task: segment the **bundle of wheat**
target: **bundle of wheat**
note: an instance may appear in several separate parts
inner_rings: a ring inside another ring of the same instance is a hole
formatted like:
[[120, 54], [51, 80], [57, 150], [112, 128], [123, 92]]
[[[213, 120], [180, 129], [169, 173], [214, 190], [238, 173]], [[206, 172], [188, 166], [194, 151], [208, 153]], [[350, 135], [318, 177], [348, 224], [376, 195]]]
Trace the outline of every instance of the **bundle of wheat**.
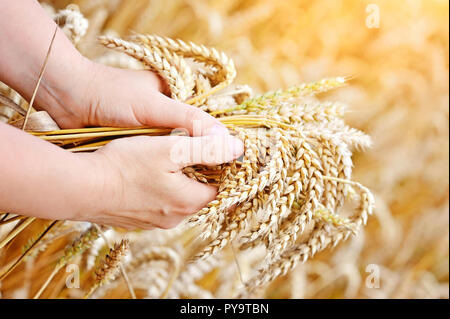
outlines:
[[[157, 73], [168, 83], [172, 98], [201, 107], [217, 118], [244, 141], [245, 153], [242, 160], [212, 167], [198, 165], [185, 168], [185, 174], [201, 182], [218, 184], [219, 188], [217, 199], [189, 219], [188, 227], [196, 226], [204, 241], [190, 258], [189, 263], [215, 255], [229, 244], [237, 243], [242, 250], [264, 245], [268, 252], [258, 273], [246, 282], [241, 297], [294, 268], [298, 261], [305, 261], [319, 251], [336, 244], [354, 234], [372, 212], [373, 197], [367, 188], [350, 180], [352, 167], [351, 150], [356, 147], [367, 147], [370, 143], [368, 137], [361, 132], [346, 126], [342, 118], [345, 109], [340, 103], [323, 103], [310, 98], [314, 95], [344, 85], [346, 78], [331, 78], [253, 97], [245, 90], [222, 90], [231, 84], [236, 75], [233, 61], [222, 52], [192, 43], [155, 36], [133, 35], [129, 41], [109, 36], [99, 37], [101, 44], [125, 53], [140, 62], [144, 67]], [[134, 135], [162, 135], [171, 133], [168, 129], [148, 128], [85, 128], [87, 129], [50, 131], [43, 129], [30, 133], [72, 151], [93, 151], [115, 138]], [[91, 226], [66, 252], [35, 297], [39, 297], [58, 271], [81, 247], [86, 248], [97, 234]], [[96, 278], [88, 296], [112, 276], [103, 275], [115, 266], [126, 247], [123, 242], [115, 248], [96, 272]], [[351, 217], [342, 217], [336, 213], [348, 198], [358, 204], [356, 211]], [[57, 19], [72, 12], [67, 9], [56, 15]], [[2, 274], [2, 279], [10, 272], [8, 267]], [[78, 41], [80, 32], [72, 40]], [[133, 266], [127, 271], [132, 273]], [[226, 97], [228, 102], [222, 104]]]

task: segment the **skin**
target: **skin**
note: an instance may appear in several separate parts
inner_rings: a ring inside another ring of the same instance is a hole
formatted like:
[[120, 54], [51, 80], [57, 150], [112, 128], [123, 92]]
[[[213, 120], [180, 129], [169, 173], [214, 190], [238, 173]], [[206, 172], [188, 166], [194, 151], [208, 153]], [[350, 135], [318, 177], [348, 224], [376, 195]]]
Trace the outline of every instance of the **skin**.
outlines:
[[[176, 101], [166, 96], [167, 87], [159, 77], [150, 71], [141, 71], [117, 69], [94, 63], [82, 56], [60, 30], [58, 30], [45, 73], [35, 100], [35, 109], [47, 111], [61, 128], [76, 128], [88, 126], [117, 126], [130, 127], [143, 125], [186, 129], [192, 136], [138, 137], [118, 139], [94, 153], [71, 153], [0, 122], [0, 211], [48, 219], [87, 221], [132, 229], [171, 228], [215, 198], [217, 191], [215, 187], [197, 182], [185, 176], [181, 171], [183, 167], [198, 164], [214, 165], [230, 161], [243, 154], [243, 144], [239, 139], [232, 137], [221, 123], [206, 113], [194, 107]], [[0, 80], [16, 90], [26, 99], [30, 100], [55, 27], [54, 23], [35, 0], [12, 1], [0, 0]]]

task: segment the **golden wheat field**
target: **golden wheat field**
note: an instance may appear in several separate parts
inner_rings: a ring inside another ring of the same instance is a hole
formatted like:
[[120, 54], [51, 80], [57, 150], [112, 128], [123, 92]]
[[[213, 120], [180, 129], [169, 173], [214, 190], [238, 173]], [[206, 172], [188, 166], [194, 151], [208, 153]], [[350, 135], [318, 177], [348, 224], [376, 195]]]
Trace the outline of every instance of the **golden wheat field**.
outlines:
[[[51, 16], [65, 14], [62, 10], [68, 7], [76, 21], [66, 17], [61, 26], [82, 54], [98, 62], [119, 67], [154, 67], [168, 83], [173, 97], [198, 106], [217, 117], [245, 141], [246, 152], [242, 162], [213, 168], [195, 167], [184, 170], [187, 175], [200, 181], [223, 185], [219, 200], [191, 218], [193, 227], [131, 232], [83, 223], [47, 221], [0, 215], [0, 297], [7, 298], [232, 298], [240, 297], [295, 298], [449, 298], [449, 2], [443, 0], [373, 1], [351, 0], [282, 1], [264, 0], [56, 0], [40, 2]], [[65, 132], [56, 130], [31, 133], [73, 151], [93, 151], [108, 141], [93, 138], [132, 134], [161, 135], [166, 131], [150, 128], [132, 132], [111, 129]], [[268, 147], [255, 136], [256, 127], [270, 127], [275, 131], [276, 151], [267, 161], [253, 162]], [[275, 213], [256, 223], [256, 230], [246, 228], [253, 214], [258, 215], [257, 207], [263, 207]], [[14, 124], [22, 117], [0, 103], [0, 120]], [[0, 82], [0, 92], [25, 109], [28, 103]], [[174, 68], [154, 66], [160, 55]], [[334, 209], [341, 206], [355, 215], [335, 214]], [[226, 217], [220, 213], [237, 204], [236, 212]], [[198, 71], [185, 58], [202, 64], [206, 70]], [[196, 240], [200, 233], [211, 242], [205, 243]]]

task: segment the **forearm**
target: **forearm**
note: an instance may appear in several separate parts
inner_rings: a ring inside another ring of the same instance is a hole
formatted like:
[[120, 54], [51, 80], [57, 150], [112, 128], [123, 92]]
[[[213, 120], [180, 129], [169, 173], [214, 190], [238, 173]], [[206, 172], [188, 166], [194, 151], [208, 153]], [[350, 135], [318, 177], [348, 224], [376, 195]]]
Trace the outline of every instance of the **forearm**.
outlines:
[[98, 198], [103, 198], [103, 182], [101, 178], [101, 169], [93, 154], [73, 154], [21, 131], [6, 124], [0, 123], [0, 211], [32, 216], [49, 219], [79, 219], [95, 211], [100, 202]]
[[[16, 90], [26, 99], [30, 100], [54, 32], [56, 25], [36, 0], [22, 0], [18, 1], [0, 0], [0, 80]], [[90, 62], [79, 53], [62, 31], [58, 29], [52, 48], [47, 67], [37, 94], [35, 102], [36, 108], [46, 110], [59, 119], [74, 114], [62, 114], [60, 104], [66, 101], [73, 100], [85, 94], [79, 90], [84, 90], [86, 81], [86, 71]]]

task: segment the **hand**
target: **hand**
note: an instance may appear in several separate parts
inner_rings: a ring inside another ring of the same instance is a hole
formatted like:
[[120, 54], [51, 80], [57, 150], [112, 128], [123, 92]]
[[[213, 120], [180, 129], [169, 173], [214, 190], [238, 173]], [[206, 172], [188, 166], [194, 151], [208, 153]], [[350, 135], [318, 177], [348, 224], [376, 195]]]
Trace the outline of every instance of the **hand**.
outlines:
[[[74, 128], [86, 126], [155, 126], [186, 128], [194, 135], [205, 135], [205, 132], [194, 132], [194, 120], [200, 120], [205, 131], [219, 123], [213, 117], [194, 107], [172, 100], [160, 92], [166, 91], [164, 83], [152, 72], [145, 70], [140, 71], [118, 69], [95, 63], [84, 57], [78, 52], [62, 31], [58, 30], [51, 50], [46, 69], [36, 96], [34, 107], [48, 112], [61, 128]], [[31, 98], [55, 28], [55, 24], [37, 2], [33, 0], [22, 1], [0, 1], [0, 80], [13, 88], [27, 100]], [[22, 23], [33, 20], [33, 24]]]
[[132, 229], [136, 228], [149, 229], [156, 227], [163, 228], [170, 228], [175, 226], [183, 220], [187, 215], [197, 212], [215, 198], [217, 191], [216, 187], [200, 183], [188, 177], [181, 171], [183, 167], [196, 164], [213, 165], [233, 160], [243, 153], [243, 144], [239, 139], [225, 135], [212, 135], [200, 137], [181, 137], [177, 136], [155, 137], [137, 137], [115, 140], [93, 154], [96, 162], [92, 167], [102, 167], [103, 189], [98, 190], [98, 198], [89, 199], [91, 203], [99, 203], [97, 211], [92, 211], [91, 207], [74, 219], [84, 220]]
[[193, 135], [206, 135], [212, 127], [216, 125], [226, 133], [225, 129], [218, 120], [197, 108], [174, 100], [163, 94], [167, 89], [163, 80], [154, 73], [147, 70], [128, 70], [109, 67], [84, 59], [76, 63], [80, 66], [78, 73], [71, 79], [75, 82], [66, 89], [59, 86], [53, 94], [60, 97], [55, 100], [56, 104], [46, 108], [61, 127], [68, 128], [87, 126], [110, 126], [127, 127], [146, 126], [180, 128], [185, 128]]

